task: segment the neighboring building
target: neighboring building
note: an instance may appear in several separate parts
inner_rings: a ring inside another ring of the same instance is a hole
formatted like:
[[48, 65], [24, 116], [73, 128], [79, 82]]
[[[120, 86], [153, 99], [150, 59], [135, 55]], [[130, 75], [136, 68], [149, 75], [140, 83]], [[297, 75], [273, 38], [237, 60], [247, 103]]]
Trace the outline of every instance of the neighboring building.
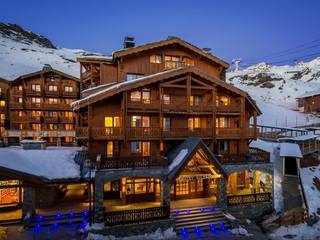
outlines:
[[319, 113], [320, 111], [320, 91], [318, 90], [319, 91], [314, 91], [306, 93], [298, 97], [297, 98], [299, 111], [301, 112], [308, 113]]
[[9, 85], [9, 81], [8, 81], [4, 79], [0, 78], [0, 140], [3, 140], [3, 138], [5, 134], [5, 130], [8, 126], [8, 107]]
[[19, 144], [21, 139], [39, 139], [46, 140], [49, 145], [58, 145], [69, 146], [74, 144], [74, 134], [75, 116], [70, 107], [70, 104], [79, 98], [79, 79], [54, 69], [49, 65], [45, 65], [42, 70], [21, 76], [10, 83], [10, 94], [8, 108], [9, 110], [7, 130], [5, 135], [10, 145], [14, 145]]
[[[166, 40], [135, 47], [131, 42], [129, 48], [114, 52], [112, 57], [83, 57], [78, 59], [81, 65], [81, 78], [82, 98], [72, 105], [78, 116], [76, 135], [80, 144], [88, 144], [89, 158], [98, 168], [95, 174], [95, 212], [94, 217], [96, 222], [113, 220], [117, 224], [117, 216], [126, 215], [125, 211], [113, 216], [111, 212], [104, 216], [104, 209], [110, 209], [110, 199], [120, 205], [129, 205], [138, 202], [145, 202], [144, 207], [160, 205], [158, 218], [168, 216], [166, 212], [175, 201], [194, 198], [209, 198], [213, 205], [235, 211], [252, 217], [272, 209], [273, 183], [273, 166], [269, 161], [269, 154], [255, 149], [249, 149], [249, 142], [257, 137], [257, 117], [261, 112], [248, 94], [225, 82], [225, 72], [229, 65], [211, 54], [178, 38], [170, 38]], [[252, 117], [253, 127], [249, 126]]]

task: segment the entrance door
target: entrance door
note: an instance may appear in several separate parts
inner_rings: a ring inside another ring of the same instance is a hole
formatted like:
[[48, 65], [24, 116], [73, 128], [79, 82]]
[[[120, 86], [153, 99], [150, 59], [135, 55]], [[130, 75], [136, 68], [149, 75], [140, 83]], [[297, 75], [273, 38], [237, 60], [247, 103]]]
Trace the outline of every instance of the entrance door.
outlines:
[[188, 199], [205, 197], [204, 190], [204, 180], [200, 179], [192, 179], [190, 180], [177, 180], [175, 184], [176, 184], [175, 188], [174, 197], [175, 200], [184, 199]]
[[285, 157], [284, 160], [284, 174], [287, 175], [292, 175], [297, 176], [298, 174], [298, 169], [297, 162], [296, 158], [292, 157]]

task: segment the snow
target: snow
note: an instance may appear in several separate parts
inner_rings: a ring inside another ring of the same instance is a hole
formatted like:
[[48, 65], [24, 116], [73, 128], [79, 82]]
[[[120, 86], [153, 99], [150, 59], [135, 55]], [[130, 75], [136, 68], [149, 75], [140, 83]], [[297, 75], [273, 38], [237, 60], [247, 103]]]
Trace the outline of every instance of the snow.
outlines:
[[17, 78], [22, 75], [29, 74], [29, 73], [42, 70], [44, 64], [50, 64], [53, 68], [57, 70], [78, 78], [80, 77], [80, 66], [78, 62], [76, 62], [76, 58], [89, 53], [85, 51], [77, 49], [68, 49], [64, 48], [56, 49], [46, 48], [39, 45], [35, 43], [31, 44], [24, 43], [13, 40], [9, 38], [4, 37], [0, 35], [0, 77], [11, 81]]
[[292, 139], [296, 141], [307, 141], [305, 140], [315, 139], [319, 137], [319, 135], [311, 134], [307, 134], [309, 135], [304, 135], [293, 138]]
[[280, 157], [290, 157], [303, 158], [303, 156], [300, 149], [299, 145], [294, 143], [282, 143], [284, 142], [280, 143]]
[[236, 219], [232, 214], [228, 213], [224, 213], [224, 215], [227, 219], [231, 221], [235, 221]]
[[25, 140], [21, 140], [20, 143], [24, 144], [25, 143], [45, 143], [48, 141], [42, 140], [35, 140], [23, 139]]
[[235, 235], [249, 236], [253, 236], [253, 234], [249, 234], [247, 230], [244, 228], [240, 226], [238, 228], [234, 228], [230, 230], [231, 233]]
[[319, 165], [315, 167], [301, 168], [300, 171], [300, 176], [302, 185], [306, 200], [307, 208], [308, 206], [309, 215], [313, 215], [314, 213], [320, 216], [320, 215], [317, 211], [320, 207], [319, 203], [320, 199], [320, 191], [314, 184], [314, 179], [317, 178], [320, 180], [320, 165]]
[[176, 166], [178, 166], [188, 153], [188, 149], [183, 149], [181, 150], [180, 150], [179, 154], [175, 157], [169, 166], [169, 172], [173, 170]]
[[150, 233], [142, 235], [138, 235], [127, 237], [120, 237], [118, 238], [114, 236], [106, 236], [98, 234], [89, 233], [87, 239], [90, 240], [159, 240], [172, 239], [176, 239], [176, 234], [173, 229], [174, 228], [170, 228], [162, 232], [160, 228], [153, 233]]
[[264, 151], [270, 152], [270, 160], [274, 165], [274, 178], [273, 182], [274, 200], [274, 207], [277, 213], [278, 212], [282, 212], [283, 208], [283, 204], [282, 185], [282, 174], [283, 170], [282, 161], [280, 161], [280, 153], [279, 149], [280, 147], [278, 142], [265, 141], [258, 139], [256, 140], [255, 140], [250, 143], [250, 147], [260, 149]]
[[298, 98], [312, 97], [313, 96], [320, 95], [320, 90], [316, 90], [318, 91], [314, 91], [308, 92], [297, 97]]
[[[227, 81], [237, 87], [247, 92], [255, 99], [263, 100], [263, 101], [288, 108], [297, 108], [296, 98], [299, 96], [308, 92], [320, 90], [320, 58], [316, 58], [308, 62], [302, 62], [295, 65], [291, 65], [277, 66], [264, 63], [257, 64], [247, 68], [227, 73]], [[248, 76], [251, 77], [255, 77], [259, 74], [264, 74], [273, 78], [279, 78], [280, 80], [271, 82], [275, 86], [272, 88], [264, 88], [255, 80], [240, 77]], [[291, 78], [298, 72], [303, 73], [297, 80]]]
[[74, 162], [74, 158], [77, 151], [81, 150], [81, 148], [75, 147], [49, 147], [45, 150], [24, 150], [20, 147], [9, 147], [5, 148], [0, 148], [0, 167], [2, 167], [25, 173], [30, 174], [41, 177], [51, 180], [55, 179], [78, 178], [80, 177], [80, 167]]
[[[300, 240], [312, 240], [319, 239], [320, 237], [320, 221], [317, 222], [317, 223], [312, 226], [308, 226], [306, 223], [292, 226], [287, 226], [289, 227], [282, 226], [274, 231], [268, 236], [273, 240], [281, 240], [285, 239]], [[288, 236], [292, 235], [291, 236], [291, 237]]]

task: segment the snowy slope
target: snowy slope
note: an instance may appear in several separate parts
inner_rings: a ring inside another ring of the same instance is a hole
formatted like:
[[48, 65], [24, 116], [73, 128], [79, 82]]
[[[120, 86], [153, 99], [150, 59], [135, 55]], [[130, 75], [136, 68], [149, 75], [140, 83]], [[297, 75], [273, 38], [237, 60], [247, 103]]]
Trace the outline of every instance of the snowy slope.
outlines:
[[253, 98], [262, 100], [278, 105], [296, 109], [297, 105], [295, 99], [296, 97], [308, 92], [316, 90], [320, 90], [320, 58], [317, 58], [309, 62], [302, 62], [292, 66], [287, 65], [283, 66], [275, 66], [264, 63], [257, 64], [247, 68], [236, 71], [228, 72], [227, 75], [227, 81], [235, 86], [247, 91]]
[[66, 73], [75, 77], [80, 77], [80, 67], [78, 62], [76, 62], [76, 58], [85, 55], [91, 55], [95, 54], [82, 50], [75, 49], [55, 48], [48, 39], [30, 32], [28, 32], [16, 25], [9, 25], [0, 23], [0, 77], [9, 80], [13, 80], [22, 75], [35, 71], [41, 70], [44, 64], [50, 64], [53, 68]]

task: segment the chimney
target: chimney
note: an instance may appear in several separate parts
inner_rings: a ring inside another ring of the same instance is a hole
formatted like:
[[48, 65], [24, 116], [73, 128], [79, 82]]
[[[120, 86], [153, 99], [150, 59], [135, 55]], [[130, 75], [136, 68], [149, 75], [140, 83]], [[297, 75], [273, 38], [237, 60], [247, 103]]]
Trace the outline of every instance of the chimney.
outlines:
[[124, 39], [124, 48], [130, 48], [135, 47], [135, 39], [134, 37], [130, 37], [126, 36]]

